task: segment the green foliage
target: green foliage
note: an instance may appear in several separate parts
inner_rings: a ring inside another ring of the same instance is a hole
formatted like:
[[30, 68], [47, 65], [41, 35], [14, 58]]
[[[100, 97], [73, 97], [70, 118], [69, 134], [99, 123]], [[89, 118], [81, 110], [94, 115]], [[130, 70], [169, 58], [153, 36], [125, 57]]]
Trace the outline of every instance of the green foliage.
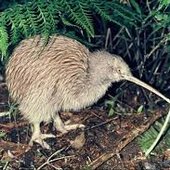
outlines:
[[[73, 24], [69, 24], [69, 23], [73, 22], [74, 23], [78, 26], [82, 27], [86, 32], [88, 35], [93, 37], [94, 35], [94, 29], [90, 15], [89, 15], [91, 11], [88, 8], [88, 6], [87, 1], [82, 2], [78, 0], [75, 0], [73, 4], [73, 1], [72, 3], [66, 0], [60, 0], [59, 3], [59, 4], [63, 10], [64, 8], [66, 12], [63, 13], [62, 19], [65, 20], [66, 25], [68, 22], [68, 25], [70, 26]], [[66, 20], [67, 22], [66, 24]]]
[[105, 107], [107, 108], [108, 112], [108, 116], [113, 116], [118, 112], [118, 108], [116, 107], [118, 102], [118, 98], [120, 95], [120, 93], [116, 94], [118, 95], [112, 96], [110, 94], [109, 98], [110, 97], [108, 100], [105, 100]]
[[6, 30], [5, 26], [0, 26], [0, 50], [1, 48], [2, 57], [7, 55], [8, 41], [8, 34]]
[[130, 27], [133, 25], [137, 25], [143, 19], [138, 14], [139, 11], [133, 10], [126, 5], [121, 5], [118, 1], [114, 0], [110, 1], [88, 0], [53, 0], [49, 1], [45, 0], [31, 0], [19, 4], [16, 2], [0, 13], [0, 43], [1, 41], [0, 50], [1, 54], [5, 57], [7, 57], [8, 49], [10, 49], [17, 45], [19, 41], [25, 38], [38, 34], [48, 37], [50, 35], [54, 33], [67, 34], [71, 31], [74, 38], [78, 34], [86, 38], [94, 37], [95, 33], [95, 18], [97, 14], [101, 19], [106, 21], [115, 23], [120, 26], [126, 27]]
[[[143, 135], [138, 138], [138, 142], [143, 152], [146, 152], [147, 150], [152, 144], [158, 135], [158, 134], [160, 131], [164, 123], [165, 119], [163, 118], [161, 119], [160, 120], [155, 122]], [[156, 147], [154, 151], [154, 152], [158, 152], [159, 153], [164, 151], [164, 150], [169, 148], [170, 146], [170, 137], [169, 139], [170, 134], [170, 130], [168, 128], [168, 130], [164, 136], [163, 136], [161, 141], [160, 142]]]
[[2, 131], [0, 131], [0, 139], [4, 137], [5, 135], [6, 137], [6, 133]]
[[137, 1], [131, 0], [130, 3], [137, 13], [136, 13], [140, 19], [141, 14], [141, 10], [143, 19], [140, 26], [127, 28], [122, 27], [114, 36], [113, 46], [109, 50], [113, 52], [118, 54], [123, 57], [128, 61], [130, 66], [138, 77], [143, 80], [157, 88], [165, 92], [167, 92], [169, 89], [168, 83], [170, 79], [170, 66], [169, 68], [170, 59], [169, 55], [170, 49], [169, 40], [170, 42], [170, 35], [169, 31], [170, 21], [170, 10], [169, 3], [167, 6], [161, 0], [160, 2], [153, 0], [148, 4], [144, 3], [140, 5]]
[[[143, 2], [139, 5], [138, 1], [130, 0], [131, 7], [135, 9], [140, 17], [141, 10], [144, 15], [142, 14], [143, 21], [140, 27], [122, 28], [114, 35], [113, 46], [108, 47], [109, 50], [120, 55], [126, 59], [129, 63], [130, 67], [133, 68], [132, 72], [134, 72], [136, 76], [145, 81], [164, 93], [168, 96], [170, 88], [169, 89], [170, 73], [170, 36], [169, 30], [170, 22], [170, 1], [159, 1], [153, 0], [148, 3]], [[158, 121], [145, 133], [140, 137], [139, 142], [141, 147], [144, 152], [149, 148], [156, 138], [160, 130], [164, 123], [164, 118], [163, 120]], [[147, 91], [143, 90], [143, 96], [139, 97], [141, 103], [148, 103], [149, 109], [154, 105], [154, 107], [160, 107], [164, 104], [157, 100], [158, 105], [155, 104], [156, 99], [149, 96]], [[156, 148], [156, 152], [161, 149], [162, 151], [170, 146], [170, 131], [168, 130], [165, 135]], [[134, 103], [132, 107], [135, 108]], [[138, 111], [142, 110], [140, 107]], [[146, 107], [146, 104], [142, 106]], [[141, 108], [144, 110], [146, 108]], [[135, 89], [132, 90], [135, 91]]]

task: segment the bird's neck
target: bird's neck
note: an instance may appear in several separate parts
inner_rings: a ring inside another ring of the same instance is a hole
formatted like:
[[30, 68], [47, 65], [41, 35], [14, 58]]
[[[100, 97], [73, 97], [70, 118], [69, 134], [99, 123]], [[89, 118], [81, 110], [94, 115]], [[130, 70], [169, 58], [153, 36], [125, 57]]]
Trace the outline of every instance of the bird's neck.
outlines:
[[105, 73], [105, 70], [101, 68], [103, 68], [103, 64], [101, 58], [99, 58], [99, 57], [94, 54], [96, 53], [91, 53], [91, 56], [89, 58], [89, 65], [87, 79], [87, 83], [92, 86], [94, 87], [97, 86], [101, 87], [106, 86], [106, 87], [110, 86], [110, 85], [112, 81], [107, 78], [107, 74], [109, 73]]
[[[100, 68], [96, 66], [96, 61], [95, 59], [91, 59], [91, 56], [89, 59], [89, 66], [87, 71], [87, 75], [83, 82], [79, 86], [75, 86], [77, 87], [76, 90], [71, 96], [74, 94], [75, 98], [72, 102], [74, 103], [74, 110], [78, 110], [84, 108], [93, 104], [99, 100], [106, 92], [108, 88], [111, 84], [111, 82], [103, 81], [102, 75], [98, 73], [98, 70], [96, 69]], [[69, 100], [68, 104], [70, 102]], [[70, 103], [69, 106], [71, 105]]]
[[89, 103], [93, 103], [95, 102], [105, 94], [108, 88], [111, 84], [111, 81], [104, 78], [105, 77], [101, 74], [102, 72], [102, 70], [99, 74], [98, 66], [96, 66], [96, 62], [97, 64], [101, 64], [102, 63], [97, 63], [97, 58], [90, 57], [89, 60], [89, 64], [88, 73], [84, 88], [81, 89], [83, 89], [83, 93], [86, 94], [87, 97], [89, 101], [92, 101]]

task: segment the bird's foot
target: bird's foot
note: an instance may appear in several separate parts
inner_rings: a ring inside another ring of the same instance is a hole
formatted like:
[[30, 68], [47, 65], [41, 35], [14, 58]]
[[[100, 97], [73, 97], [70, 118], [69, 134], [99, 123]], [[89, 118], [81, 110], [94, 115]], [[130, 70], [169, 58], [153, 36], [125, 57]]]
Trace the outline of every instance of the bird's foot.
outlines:
[[85, 125], [81, 124], [73, 124], [71, 125], [66, 125], [60, 126], [56, 126], [56, 129], [62, 133], [63, 134], [65, 134], [72, 130], [74, 130], [78, 128], [84, 129], [85, 127]]
[[40, 133], [38, 134], [33, 134], [29, 143], [30, 146], [33, 146], [33, 142], [35, 142], [39, 144], [44, 148], [47, 149], [51, 149], [51, 148], [44, 140], [44, 139], [49, 138], [55, 138], [56, 136], [52, 134], [44, 134]]
[[56, 114], [56, 116], [54, 120], [55, 125], [56, 129], [62, 133], [62, 134], [66, 134], [67, 133], [71, 130], [76, 130], [74, 129], [80, 128], [84, 129], [85, 127], [85, 125], [81, 124], [70, 124], [70, 121], [68, 121], [64, 123], [63, 122], [58, 114]]
[[71, 125], [67, 125], [63, 126], [65, 127], [66, 130], [67, 128], [67, 131], [78, 129], [78, 128], [83, 129], [85, 128], [85, 125], [83, 124], [73, 124]]

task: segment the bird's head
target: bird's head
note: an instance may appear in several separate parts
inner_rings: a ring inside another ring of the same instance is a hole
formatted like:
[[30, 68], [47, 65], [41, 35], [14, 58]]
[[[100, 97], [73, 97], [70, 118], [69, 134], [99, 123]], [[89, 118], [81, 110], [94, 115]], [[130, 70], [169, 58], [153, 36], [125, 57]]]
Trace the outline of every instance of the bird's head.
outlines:
[[103, 82], [117, 82], [126, 79], [126, 77], [131, 77], [132, 75], [132, 74], [129, 67], [126, 63], [121, 57], [114, 55], [111, 54], [105, 51], [99, 51], [92, 53], [93, 56], [91, 57], [92, 61], [92, 65], [91, 68], [93, 68], [95, 72], [95, 76], [100, 80]]
[[138, 79], [133, 76], [128, 65], [126, 63], [121, 57], [114, 55], [104, 51], [100, 51], [92, 53], [94, 61], [92, 65], [93, 68], [95, 68], [95, 72], [94, 76], [98, 79], [95, 79], [99, 82], [100, 81], [104, 83], [118, 82], [119, 81], [123, 80], [127, 80], [136, 84], [147, 89], [152, 92], [159, 96], [165, 100], [169, 103], [170, 103], [170, 99], [167, 98], [158, 91], [149, 85]]
[[126, 63], [122, 58], [118, 56], [112, 55], [113, 56], [110, 56], [107, 58], [111, 57], [111, 58], [108, 64], [108, 67], [110, 71], [108, 73], [109, 78], [114, 82], [115, 81], [119, 81], [127, 79], [127, 77], [132, 77], [132, 74], [129, 67]]

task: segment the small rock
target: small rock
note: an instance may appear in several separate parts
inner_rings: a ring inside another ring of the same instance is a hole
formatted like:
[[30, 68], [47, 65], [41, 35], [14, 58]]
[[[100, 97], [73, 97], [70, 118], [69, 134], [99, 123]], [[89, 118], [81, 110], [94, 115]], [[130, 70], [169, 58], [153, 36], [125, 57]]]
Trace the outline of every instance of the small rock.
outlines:
[[82, 148], [85, 143], [85, 136], [84, 132], [85, 131], [81, 132], [81, 134], [76, 137], [75, 140], [71, 140], [70, 143], [73, 148], [78, 149]]
[[145, 162], [144, 165], [145, 169], [148, 170], [156, 170], [156, 165], [154, 164], [148, 163], [150, 162]]

